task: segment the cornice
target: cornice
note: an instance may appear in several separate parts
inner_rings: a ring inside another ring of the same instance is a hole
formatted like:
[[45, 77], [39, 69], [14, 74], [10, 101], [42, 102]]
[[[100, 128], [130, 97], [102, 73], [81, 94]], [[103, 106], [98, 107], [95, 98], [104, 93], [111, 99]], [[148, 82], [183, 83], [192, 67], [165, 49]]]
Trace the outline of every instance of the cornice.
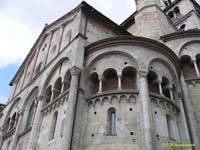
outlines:
[[160, 52], [169, 57], [172, 61], [175, 66], [179, 76], [180, 74], [180, 61], [176, 54], [170, 48], [163, 44], [159, 42], [148, 38], [132, 36], [121, 36], [119, 37], [114, 37], [101, 40], [93, 43], [87, 46], [86, 47], [86, 55], [88, 55], [94, 52], [104, 48], [116, 46], [123, 45], [131, 45], [144, 47], [151, 48]]
[[200, 37], [200, 30], [198, 29], [190, 29], [192, 30], [182, 31], [176, 32], [169, 34], [161, 36], [160, 39], [165, 42], [173, 40], [182, 38], [195, 37]]

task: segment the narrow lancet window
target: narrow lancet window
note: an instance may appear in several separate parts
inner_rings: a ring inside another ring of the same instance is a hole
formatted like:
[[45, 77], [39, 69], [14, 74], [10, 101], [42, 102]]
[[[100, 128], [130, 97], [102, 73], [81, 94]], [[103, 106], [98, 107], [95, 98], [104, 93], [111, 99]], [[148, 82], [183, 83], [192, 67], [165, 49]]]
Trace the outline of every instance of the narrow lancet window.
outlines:
[[116, 135], [116, 112], [114, 108], [110, 108], [108, 111], [108, 135], [112, 136]]

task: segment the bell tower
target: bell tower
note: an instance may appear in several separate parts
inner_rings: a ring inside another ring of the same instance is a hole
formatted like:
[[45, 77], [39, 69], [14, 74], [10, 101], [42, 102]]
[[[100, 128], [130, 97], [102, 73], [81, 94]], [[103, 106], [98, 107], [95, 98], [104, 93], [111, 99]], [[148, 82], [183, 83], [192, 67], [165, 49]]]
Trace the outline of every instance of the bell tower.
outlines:
[[133, 35], [145, 37], [157, 40], [160, 39], [160, 36], [171, 33], [176, 31], [176, 28], [168, 18], [165, 13], [161, 10], [161, 7], [160, 0], [136, 0], [136, 7], [137, 11], [135, 15], [135, 27], [136, 29], [134, 33], [132, 33]]
[[160, 0], [135, 0], [136, 2], [136, 7], [137, 11], [138, 11], [144, 7], [150, 6], [153, 5], [158, 5], [156, 6], [161, 7], [161, 5]]

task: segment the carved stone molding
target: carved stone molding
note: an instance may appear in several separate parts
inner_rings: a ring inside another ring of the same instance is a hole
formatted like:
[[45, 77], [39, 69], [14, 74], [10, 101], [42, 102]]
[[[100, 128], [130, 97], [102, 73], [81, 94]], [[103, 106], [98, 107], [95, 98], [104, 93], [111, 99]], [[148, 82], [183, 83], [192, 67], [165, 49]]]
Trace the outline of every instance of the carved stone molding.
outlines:
[[81, 69], [75, 66], [74, 66], [70, 69], [71, 75], [72, 76], [78, 76], [80, 74], [81, 70]]
[[142, 71], [138, 71], [139, 77], [142, 78], [147, 77], [148, 73], [148, 71], [140, 70]]
[[19, 117], [21, 115], [23, 115], [24, 111], [24, 109], [19, 109], [18, 112]]

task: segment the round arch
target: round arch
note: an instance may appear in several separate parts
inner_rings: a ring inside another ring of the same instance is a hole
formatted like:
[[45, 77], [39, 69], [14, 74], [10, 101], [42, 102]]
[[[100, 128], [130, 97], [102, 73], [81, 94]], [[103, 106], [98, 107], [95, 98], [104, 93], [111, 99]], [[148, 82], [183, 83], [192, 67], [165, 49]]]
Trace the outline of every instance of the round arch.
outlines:
[[65, 58], [60, 59], [54, 66], [51, 70], [43, 85], [42, 90], [42, 91], [40, 92], [45, 93], [46, 89], [46, 86], [48, 86], [48, 83], [54, 73], [61, 63], [65, 61], [68, 61], [70, 59], [67, 57], [63, 57]]

